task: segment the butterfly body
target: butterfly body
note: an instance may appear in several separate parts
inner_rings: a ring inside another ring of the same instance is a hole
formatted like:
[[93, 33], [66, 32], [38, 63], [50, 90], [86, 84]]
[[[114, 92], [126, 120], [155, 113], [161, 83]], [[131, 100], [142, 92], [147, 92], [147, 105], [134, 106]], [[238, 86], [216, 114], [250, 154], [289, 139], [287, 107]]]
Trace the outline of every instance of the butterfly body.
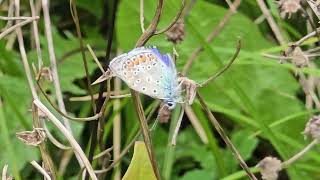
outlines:
[[163, 55], [155, 48], [150, 48], [143, 47], [139, 48], [136, 48], [127, 53], [121, 55], [113, 59], [110, 63], [109, 67], [112, 72], [117, 76], [123, 80], [128, 86], [134, 90], [155, 98], [163, 100], [169, 107], [171, 109], [175, 108], [176, 103], [183, 103], [181, 92], [181, 86], [179, 85], [176, 68], [171, 56], [167, 54]]

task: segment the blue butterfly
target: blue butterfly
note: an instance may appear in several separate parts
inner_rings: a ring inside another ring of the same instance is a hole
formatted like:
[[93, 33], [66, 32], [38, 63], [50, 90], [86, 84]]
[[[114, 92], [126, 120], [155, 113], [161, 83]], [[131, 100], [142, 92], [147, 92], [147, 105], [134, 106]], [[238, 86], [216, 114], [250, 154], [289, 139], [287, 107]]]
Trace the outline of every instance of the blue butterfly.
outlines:
[[177, 103], [183, 103], [182, 92], [181, 87], [182, 83], [179, 83], [176, 68], [172, 58], [169, 54], [162, 55], [157, 48], [153, 47], [152, 48], [140, 47], [141, 48], [136, 48], [127, 53], [121, 55], [115, 58], [110, 62], [109, 67], [113, 75], [114, 75], [120, 78], [132, 89], [139, 92], [149, 96], [155, 98], [163, 100], [166, 105], [171, 109], [175, 108]]

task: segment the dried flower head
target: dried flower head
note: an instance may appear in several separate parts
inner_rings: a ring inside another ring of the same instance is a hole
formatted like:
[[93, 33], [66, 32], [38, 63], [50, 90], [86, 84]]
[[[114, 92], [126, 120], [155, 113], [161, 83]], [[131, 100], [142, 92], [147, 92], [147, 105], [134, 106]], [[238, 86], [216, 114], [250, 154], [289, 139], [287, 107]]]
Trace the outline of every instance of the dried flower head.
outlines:
[[290, 47], [286, 50], [285, 55], [285, 56], [291, 58], [291, 62], [297, 67], [299, 68], [308, 66], [309, 64], [309, 59], [307, 55], [307, 54], [304, 53], [300, 47]]
[[281, 12], [280, 13], [281, 17], [284, 18], [286, 17], [286, 14], [288, 14], [288, 18], [290, 18], [292, 14], [297, 12], [300, 8], [301, 10], [301, 0], [279, 0], [278, 2], [280, 9]]
[[261, 168], [261, 171], [262, 179], [269, 180], [277, 180], [278, 176], [278, 172], [282, 169], [281, 165], [281, 161], [274, 157], [265, 157], [264, 159], [257, 164], [257, 167]]
[[305, 136], [309, 136], [313, 138], [313, 139], [317, 139], [320, 140], [320, 116], [313, 116], [308, 122], [305, 127], [304, 132]]
[[41, 69], [38, 76], [40, 80], [41, 79], [42, 79], [52, 82], [53, 80], [51, 71], [49, 67], [45, 67], [41, 68]]
[[183, 88], [186, 92], [185, 96], [186, 102], [190, 105], [192, 104], [196, 95], [197, 85], [198, 84], [194, 81], [186, 77], [182, 76], [181, 75], [178, 79], [178, 82], [181, 83]]
[[159, 111], [158, 114], [159, 122], [162, 123], [166, 123], [169, 121], [171, 114], [171, 110], [170, 112], [169, 106], [168, 106], [164, 103], [162, 102], [160, 105]]
[[183, 41], [185, 33], [184, 27], [184, 23], [183, 19], [179, 19], [165, 34], [166, 34], [168, 40], [176, 44], [177, 43], [181, 42], [182, 41]]
[[46, 136], [45, 130], [41, 128], [34, 128], [34, 130], [32, 131], [25, 131], [16, 133], [17, 138], [23, 142], [28, 145], [37, 146], [43, 142], [45, 140]]

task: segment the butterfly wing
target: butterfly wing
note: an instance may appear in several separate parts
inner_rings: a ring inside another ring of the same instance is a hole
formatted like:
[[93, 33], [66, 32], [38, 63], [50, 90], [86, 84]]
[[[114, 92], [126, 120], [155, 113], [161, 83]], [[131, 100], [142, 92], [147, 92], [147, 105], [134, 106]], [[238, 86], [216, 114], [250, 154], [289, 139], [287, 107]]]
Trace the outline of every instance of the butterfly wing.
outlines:
[[161, 55], [156, 48], [143, 48], [137, 48], [133, 50], [126, 54], [120, 56], [111, 61], [109, 66], [113, 73], [120, 78], [131, 88], [137, 91], [152, 97], [160, 99], [167, 100], [178, 101], [176, 97], [180, 97], [180, 89], [178, 86], [176, 69], [171, 57], [168, 55]]

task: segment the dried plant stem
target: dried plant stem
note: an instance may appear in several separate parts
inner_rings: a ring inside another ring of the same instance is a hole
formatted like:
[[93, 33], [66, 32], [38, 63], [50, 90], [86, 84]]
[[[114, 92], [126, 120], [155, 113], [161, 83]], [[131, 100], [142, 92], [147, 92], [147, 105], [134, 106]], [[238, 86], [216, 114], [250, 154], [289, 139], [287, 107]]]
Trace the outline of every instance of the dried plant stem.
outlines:
[[171, 145], [175, 146], [176, 145], [176, 141], [178, 134], [179, 130], [181, 126], [182, 121], [184, 113], [184, 107], [182, 107], [181, 110], [180, 114], [178, 118], [178, 120], [176, 124], [175, 129], [174, 129], [171, 141]]
[[257, 180], [253, 173], [252, 173], [247, 165], [236, 148], [226, 134], [215, 117], [213, 115], [208, 107], [199, 93], [197, 93], [197, 97], [203, 109], [206, 113], [210, 121], [221, 137], [231, 151], [238, 161], [240, 165], [246, 172], [248, 177], [252, 180]]
[[2, 170], [2, 180], [7, 180], [7, 176], [8, 164], [5, 164]]
[[[91, 99], [90, 95], [88, 96], [74, 97], [70, 97], [69, 100], [72, 101], [90, 101], [90, 97]], [[110, 95], [110, 99], [115, 99], [122, 98], [131, 97], [131, 94], [127, 93], [129, 94], [112, 95]], [[104, 92], [102, 96], [102, 97], [106, 97], [108, 93], [109, 92]], [[98, 94], [94, 94], [94, 99], [98, 99]], [[111, 94], [113, 93], [112, 91]]]
[[[58, 73], [57, 69], [56, 60], [54, 49], [52, 34], [51, 28], [51, 24], [50, 17], [48, 0], [42, 0], [42, 5], [44, 21], [45, 28], [45, 32], [47, 40], [49, 53], [49, 57], [51, 66], [51, 70], [53, 81], [54, 86], [55, 88], [55, 92], [57, 99], [59, 108], [62, 113], [63, 111], [63, 114], [66, 114], [66, 110], [65, 105], [63, 101], [62, 91], [61, 90]], [[63, 117], [63, 120], [64, 124], [69, 131], [70, 132], [72, 133], [70, 125], [67, 118]]]
[[80, 146], [69, 131], [66, 128], [48, 109], [37, 99], [35, 101], [34, 99], [34, 104], [44, 113], [46, 114], [48, 118], [66, 138], [69, 142], [72, 147], [75, 154], [78, 154], [87, 170], [89, 174], [93, 180], [97, 180], [97, 178], [90, 163], [82, 150]]
[[[211, 32], [206, 39], [206, 40], [208, 43], [213, 41], [215, 38], [221, 31], [225, 26], [232, 16], [233, 15], [235, 14], [235, 10], [240, 6], [241, 2], [241, 0], [235, 0], [232, 5], [234, 8], [234, 10], [230, 9], [228, 11], [220, 21], [217, 27], [214, 27], [214, 28]], [[192, 52], [191, 56], [190, 56], [185, 64], [181, 73], [184, 75], [186, 75], [189, 70], [190, 69], [193, 62], [199, 54], [204, 48], [203, 46], [200, 46]]]
[[16, 17], [12, 17], [0, 16], [0, 20], [10, 20], [8, 21], [15, 20], [30, 20], [34, 18], [35, 17], [37, 16], [33, 15], [31, 16], [33, 17], [24, 16]]
[[[120, 155], [121, 147], [121, 118], [120, 113], [116, 113], [118, 114], [114, 117], [113, 124], [113, 153], [114, 159], [118, 159]], [[121, 178], [121, 164], [120, 162], [115, 166], [115, 170], [114, 179], [116, 180], [120, 180]], [[121, 88], [121, 81], [119, 78], [115, 78], [114, 83], [114, 87], [115, 95], [118, 95]], [[120, 101], [118, 100], [114, 100], [113, 104], [114, 110], [115, 112], [119, 110], [120, 108]]]
[[101, 152], [93, 157], [93, 159], [97, 159], [109, 153], [113, 150], [113, 147], [112, 147], [110, 148], [109, 148]]
[[281, 45], [285, 45], [286, 43], [285, 39], [283, 37], [279, 28], [271, 14], [266, 5], [264, 1], [265, 0], [257, 0], [257, 2], [263, 14], [267, 20], [267, 21], [275, 36], [277, 40], [280, 44]]
[[81, 32], [79, 21], [78, 14], [76, 6], [76, 0], [70, 0], [71, 6], [71, 11], [74, 23], [75, 23], [76, 29], [77, 34], [79, 41], [81, 52], [82, 57], [85, 71], [87, 82], [88, 90], [91, 97], [91, 104], [94, 114], [96, 113], [96, 109], [95, 102], [93, 97], [93, 93], [91, 83], [89, 71], [88, 67], [88, 63], [86, 57], [84, 45]]
[[199, 122], [198, 118], [191, 107], [188, 105], [186, 105], [185, 108], [185, 112], [188, 117], [188, 118], [196, 132], [200, 138], [201, 140], [204, 144], [208, 144], [208, 138], [202, 126]]
[[140, 25], [142, 33], [146, 32], [145, 31], [144, 22], [144, 0], [140, 0]]
[[83, 122], [88, 121], [92, 121], [96, 120], [103, 115], [102, 114], [101, 112], [100, 114], [100, 112], [94, 115], [95, 116], [81, 118], [73, 117], [70, 116], [60, 110], [59, 108], [55, 107], [54, 103], [52, 102], [48, 96], [44, 91], [39, 83], [39, 81], [36, 81], [37, 84], [39, 89], [51, 106], [61, 115], [65, 118], [76, 121], [81, 121]]
[[316, 35], [320, 32], [320, 28], [317, 28], [316, 31], [314, 31], [306, 35], [294, 43], [293, 46], [296, 46], [294, 47], [299, 46], [303, 43], [303, 42], [312, 37]]
[[172, 22], [165, 28], [161, 30], [155, 32], [154, 34], [156, 35], [164, 33], [172, 28], [173, 25], [176, 24], [176, 23], [181, 17], [185, 7], [185, 0], [182, 0], [182, 4], [180, 9]]
[[93, 58], [93, 59], [98, 66], [101, 72], [104, 73], [105, 73], [105, 71], [102, 66], [97, 57], [93, 51], [90, 45], [88, 44], [87, 43], [87, 47], [89, 51]]
[[286, 168], [291, 164], [295, 162], [297, 160], [303, 156], [316, 145], [320, 142], [316, 139], [314, 139], [314, 140], [298, 153], [296, 154], [292, 157], [286, 161], [281, 164], [282, 168]]
[[69, 146], [67, 146], [59, 142], [51, 133], [48, 129], [45, 124], [45, 122], [44, 120], [43, 127], [46, 133], [47, 138], [52, 142], [50, 143], [53, 143], [56, 147], [61, 149], [64, 150], [69, 150], [73, 148]]
[[[34, 41], [36, 46], [38, 61], [38, 65], [39, 71], [43, 65], [42, 56], [41, 48], [40, 46], [39, 33], [37, 23], [37, 21], [33, 21], [33, 29], [32, 27], [33, 31]], [[34, 2], [33, 0], [30, 0], [30, 4], [32, 16], [35, 17], [36, 17], [37, 14], [36, 13]]]
[[45, 170], [35, 161], [31, 161], [30, 164], [34, 166], [47, 180], [51, 180], [51, 178], [46, 171], [47, 170]]
[[[49, 173], [51, 178], [54, 180], [58, 179], [57, 178], [55, 171], [54, 165], [51, 157], [49, 153], [46, 145], [45, 142], [44, 142], [39, 145], [39, 148], [43, 162], [43, 165], [45, 169], [45, 171]], [[36, 107], [33, 103], [32, 106], [33, 124], [34, 128], [41, 128], [42, 126], [41, 122], [40, 121], [38, 111], [39, 113], [37, 106]]]
[[5, 36], [9, 34], [11, 32], [21, 27], [22, 26], [26, 25], [40, 18], [37, 16], [35, 17], [31, 17], [23, 21], [19, 22], [16, 24], [8, 28], [0, 34], [0, 40]]
[[200, 84], [200, 87], [206, 86], [209, 82], [214, 80], [226, 71], [233, 63], [237, 58], [240, 52], [241, 48], [241, 41], [239, 40], [238, 42], [236, 51], [231, 59], [228, 63], [227, 65], [226, 65], [220, 70], [216, 73], [210, 77], [205, 81]]

